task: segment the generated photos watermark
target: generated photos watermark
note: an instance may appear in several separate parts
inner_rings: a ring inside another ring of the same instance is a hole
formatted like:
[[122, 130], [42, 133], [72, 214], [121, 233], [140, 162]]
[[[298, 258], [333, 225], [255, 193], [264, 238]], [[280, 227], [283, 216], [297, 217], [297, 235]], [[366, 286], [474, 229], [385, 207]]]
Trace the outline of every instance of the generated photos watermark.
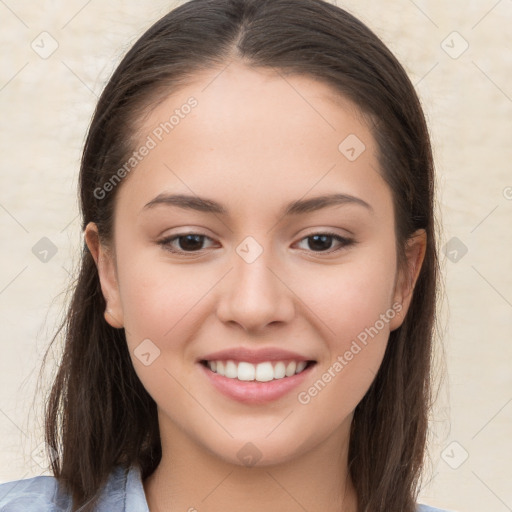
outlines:
[[163, 138], [178, 126], [187, 115], [191, 113], [193, 108], [197, 107], [198, 103], [197, 99], [192, 96], [179, 108], [176, 108], [167, 121], [162, 122], [152, 130], [152, 131], [147, 137], [145, 141], [111, 177], [101, 187], [97, 187], [93, 192], [95, 199], [102, 200], [118, 185], [152, 150], [156, 148]]
[[336, 359], [314, 384], [307, 389], [298, 393], [297, 398], [300, 404], [305, 405], [309, 404], [313, 398], [317, 396], [354, 358], [358, 354], [368, 345], [369, 338], [373, 339], [398, 314], [402, 311], [403, 307], [401, 303], [395, 302], [385, 313], [381, 314], [378, 320], [371, 326], [366, 328], [357, 335], [356, 339], [352, 340], [351, 347], [342, 354], [338, 355]]

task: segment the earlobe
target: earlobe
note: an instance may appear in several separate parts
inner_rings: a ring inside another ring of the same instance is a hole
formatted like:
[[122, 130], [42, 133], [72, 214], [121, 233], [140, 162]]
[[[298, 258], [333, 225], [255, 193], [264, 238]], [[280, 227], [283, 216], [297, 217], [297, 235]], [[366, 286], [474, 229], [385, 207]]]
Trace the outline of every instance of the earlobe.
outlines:
[[406, 252], [406, 269], [400, 269], [395, 288], [393, 304], [401, 304], [400, 314], [396, 316], [390, 323], [391, 330], [397, 329], [402, 323], [405, 317], [411, 302], [414, 290], [424, 259], [426, 251], [427, 241], [426, 231], [422, 228], [413, 233], [407, 241]]
[[101, 242], [96, 224], [91, 222], [86, 227], [84, 234], [84, 239], [95, 262], [97, 269], [102, 291], [106, 304], [106, 309], [104, 313], [105, 320], [114, 328], [122, 328], [124, 327], [122, 310], [115, 266], [114, 256], [111, 251], [101, 243]]

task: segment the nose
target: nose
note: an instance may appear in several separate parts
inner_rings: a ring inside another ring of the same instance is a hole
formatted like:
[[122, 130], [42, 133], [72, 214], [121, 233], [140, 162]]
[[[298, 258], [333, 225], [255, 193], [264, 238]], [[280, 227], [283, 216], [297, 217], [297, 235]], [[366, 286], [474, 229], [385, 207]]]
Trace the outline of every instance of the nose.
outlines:
[[233, 269], [223, 282], [217, 309], [217, 316], [223, 322], [229, 324], [236, 324], [248, 332], [262, 333], [270, 324], [284, 324], [291, 321], [295, 314], [294, 294], [291, 290], [279, 263], [271, 256], [270, 251], [264, 251], [252, 262], [252, 258], [245, 258], [243, 252], [235, 252], [232, 259]]

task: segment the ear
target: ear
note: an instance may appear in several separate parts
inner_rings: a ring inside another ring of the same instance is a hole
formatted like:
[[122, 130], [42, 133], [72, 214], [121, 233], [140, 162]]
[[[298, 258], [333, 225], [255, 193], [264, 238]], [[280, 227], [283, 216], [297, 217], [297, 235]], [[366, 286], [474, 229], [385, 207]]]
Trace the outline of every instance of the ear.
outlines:
[[393, 304], [401, 304], [401, 308], [397, 314], [390, 322], [390, 331], [395, 330], [402, 324], [410, 305], [412, 299], [413, 293], [423, 262], [425, 255], [427, 243], [427, 237], [424, 229], [419, 229], [410, 236], [406, 243], [406, 262], [405, 269], [398, 269], [393, 298]]
[[91, 253], [96, 264], [100, 281], [102, 292], [106, 302], [105, 320], [114, 328], [122, 328], [124, 323], [115, 264], [115, 258], [110, 249], [106, 247], [101, 243], [96, 223], [90, 222], [86, 227], [84, 234], [85, 241]]

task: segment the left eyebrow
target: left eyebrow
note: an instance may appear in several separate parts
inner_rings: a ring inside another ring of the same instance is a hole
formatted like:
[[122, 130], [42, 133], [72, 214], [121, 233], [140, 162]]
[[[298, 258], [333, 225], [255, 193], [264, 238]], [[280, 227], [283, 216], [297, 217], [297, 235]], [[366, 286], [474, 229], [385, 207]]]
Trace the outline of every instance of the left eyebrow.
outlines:
[[[348, 194], [337, 193], [335, 194], [324, 195], [304, 200], [297, 200], [292, 202], [285, 206], [283, 216], [299, 215], [315, 211], [332, 206], [350, 204], [354, 204], [362, 206], [368, 210], [373, 214], [374, 210], [371, 205], [362, 199]], [[181, 194], [170, 194], [162, 193], [146, 204], [143, 209], [148, 209], [160, 205], [174, 206], [185, 209], [190, 209], [202, 212], [224, 215], [228, 215], [228, 210], [221, 204], [213, 200], [197, 196], [193, 196]]]
[[298, 200], [291, 203], [286, 207], [284, 215], [286, 216], [293, 215], [299, 215], [332, 206], [348, 204], [354, 204], [362, 206], [369, 210], [372, 213], [374, 213], [372, 206], [361, 198], [347, 194], [336, 194], [324, 195], [304, 200]]

